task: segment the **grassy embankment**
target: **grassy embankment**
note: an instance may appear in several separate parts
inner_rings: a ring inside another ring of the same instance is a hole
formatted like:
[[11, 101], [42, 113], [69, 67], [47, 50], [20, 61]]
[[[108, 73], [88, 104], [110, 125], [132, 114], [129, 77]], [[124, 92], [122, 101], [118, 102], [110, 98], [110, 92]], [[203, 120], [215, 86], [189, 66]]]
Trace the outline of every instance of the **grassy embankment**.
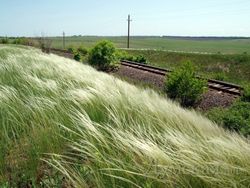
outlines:
[[[196, 112], [183, 109], [174, 103], [160, 96], [151, 90], [142, 90], [104, 73], [98, 72], [92, 68], [74, 61], [53, 55], [46, 55], [35, 49], [26, 47], [5, 46], [0, 45], [0, 180], [0, 184], [14, 187], [18, 185], [24, 187], [26, 183], [38, 183], [50, 187], [68, 183], [67, 179], [77, 187], [214, 187], [247, 187], [250, 183], [250, 145], [249, 140], [233, 133], [227, 132]], [[64, 175], [66, 180], [62, 180]]]

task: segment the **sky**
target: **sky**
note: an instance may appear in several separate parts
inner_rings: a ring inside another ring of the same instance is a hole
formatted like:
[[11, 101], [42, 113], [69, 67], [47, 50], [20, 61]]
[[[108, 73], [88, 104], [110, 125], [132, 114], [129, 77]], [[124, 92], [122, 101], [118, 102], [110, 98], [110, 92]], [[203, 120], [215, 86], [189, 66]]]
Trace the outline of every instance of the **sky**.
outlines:
[[67, 35], [89, 35], [112, 36], [119, 36], [127, 34], [127, 17], [129, 13], [132, 19], [131, 26], [131, 35], [150, 35], [193, 36], [250, 36], [250, 0], [0, 0], [0, 36], [28, 36], [32, 37], [40, 36], [42, 32], [45, 36], [60, 36], [64, 30]]

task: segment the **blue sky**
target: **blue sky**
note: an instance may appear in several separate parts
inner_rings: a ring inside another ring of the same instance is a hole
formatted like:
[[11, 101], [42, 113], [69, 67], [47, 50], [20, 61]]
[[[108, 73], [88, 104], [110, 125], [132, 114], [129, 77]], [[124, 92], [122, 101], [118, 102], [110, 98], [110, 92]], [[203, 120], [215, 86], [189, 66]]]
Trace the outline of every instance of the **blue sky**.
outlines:
[[33, 0], [0, 0], [0, 36], [39, 36], [42, 32], [47, 35], [51, 36], [60, 35], [64, 31], [69, 35], [120, 35], [126, 35], [127, 29], [126, 17], [130, 13], [133, 20], [131, 24], [131, 35], [171, 35], [194, 36], [250, 36], [250, 0], [43, 0], [39, 1]]

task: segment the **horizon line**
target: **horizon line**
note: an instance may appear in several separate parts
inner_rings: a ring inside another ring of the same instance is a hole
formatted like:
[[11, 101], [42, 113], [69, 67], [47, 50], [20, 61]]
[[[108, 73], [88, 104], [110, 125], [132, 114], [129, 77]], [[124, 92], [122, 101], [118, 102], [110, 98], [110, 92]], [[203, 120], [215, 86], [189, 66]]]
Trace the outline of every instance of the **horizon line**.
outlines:
[[[250, 38], [250, 36], [238, 36], [236, 35], [226, 36], [206, 35], [202, 35], [198, 36], [192, 35], [188, 36], [190, 35], [132, 35], [129, 37], [150, 37], [173, 38], [247, 38], [245, 39]], [[64, 36], [67, 37], [127, 37], [127, 35], [86, 35], [78, 34], [74, 34], [72, 35]], [[0, 38], [6, 38], [4, 37], [11, 38], [23, 38], [21, 37], [30, 38], [37, 38], [42, 36], [20, 36], [22, 35], [16, 36], [7, 36], [9, 35], [1, 36], [0, 34]], [[45, 34], [45, 37], [62, 37], [62, 35], [50, 35], [46, 36]]]

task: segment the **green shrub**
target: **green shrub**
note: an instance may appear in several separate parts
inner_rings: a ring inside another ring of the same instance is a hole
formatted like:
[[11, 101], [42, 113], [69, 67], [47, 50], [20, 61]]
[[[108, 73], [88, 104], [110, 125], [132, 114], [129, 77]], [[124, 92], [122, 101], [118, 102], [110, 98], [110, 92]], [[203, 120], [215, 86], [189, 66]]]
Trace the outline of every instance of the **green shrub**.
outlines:
[[230, 130], [232, 130], [240, 133], [246, 136], [250, 136], [250, 103], [248, 102], [243, 102], [239, 101], [235, 103], [229, 108], [227, 109], [220, 108], [216, 108], [211, 110], [207, 113], [208, 118], [212, 120], [218, 124]]
[[12, 43], [15, 44], [20, 44], [20, 38], [15, 38], [17, 39], [14, 39]]
[[120, 60], [126, 60], [126, 58], [128, 55], [128, 53], [126, 51], [122, 50], [117, 50], [116, 53], [116, 57]]
[[142, 55], [140, 55], [136, 57], [135, 62], [146, 64], [147, 64], [147, 59]]
[[74, 52], [74, 57], [73, 55], [74, 60], [79, 61], [81, 61], [81, 56], [79, 52]]
[[192, 106], [198, 101], [205, 90], [206, 82], [195, 77], [195, 70], [193, 66], [190, 62], [185, 62], [181, 67], [177, 69], [173, 72], [166, 78], [165, 83], [164, 89], [170, 98], [177, 100], [183, 106], [187, 107]]
[[119, 53], [119, 58], [120, 60], [124, 60], [131, 61], [139, 63], [147, 64], [148, 62], [145, 56], [141, 55], [136, 56], [130, 55], [125, 52], [124, 52], [120, 54]]
[[133, 56], [131, 55], [127, 55], [129, 56], [125, 57], [125, 60], [131, 61], [135, 61], [137, 59]]
[[4, 38], [2, 38], [0, 42], [3, 44], [8, 44], [9, 43], [9, 39], [6, 37]]
[[81, 46], [80, 47], [79, 46], [77, 50], [81, 56], [86, 56], [88, 53], [88, 51], [85, 47]]
[[77, 61], [83, 61], [85, 56], [88, 54], [88, 50], [85, 48], [81, 46], [77, 48], [71, 47], [68, 48], [68, 52], [73, 53], [73, 58]]
[[23, 45], [33, 45], [33, 41], [30, 39], [23, 37], [19, 38], [15, 38], [12, 43], [14, 44]]
[[89, 63], [93, 66], [97, 67], [100, 70], [107, 70], [115, 68], [118, 61], [118, 59], [116, 55], [117, 53], [116, 49], [112, 43], [108, 41], [100, 41], [96, 46], [92, 48], [89, 54]]
[[72, 46], [68, 48], [67, 51], [71, 53], [74, 53], [74, 48]]
[[246, 86], [244, 88], [243, 96], [242, 94], [241, 100], [246, 102], [250, 102], [250, 85]]

